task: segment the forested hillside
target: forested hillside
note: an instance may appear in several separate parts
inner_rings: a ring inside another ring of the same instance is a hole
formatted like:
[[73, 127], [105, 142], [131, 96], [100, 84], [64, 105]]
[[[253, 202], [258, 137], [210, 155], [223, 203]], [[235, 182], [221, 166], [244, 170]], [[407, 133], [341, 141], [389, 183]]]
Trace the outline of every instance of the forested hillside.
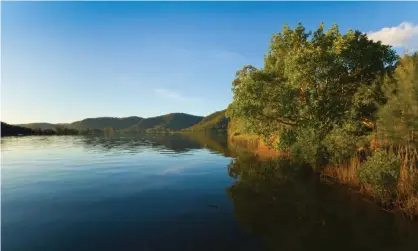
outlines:
[[117, 129], [122, 129], [127, 128], [136, 124], [142, 120], [144, 119], [139, 117], [133, 116], [130, 117], [120, 118], [109, 117], [89, 118], [79, 121], [74, 122], [70, 124], [70, 127], [78, 130], [89, 129], [98, 129], [103, 130], [108, 127], [114, 128]]
[[204, 117], [181, 113], [172, 113], [170, 114], [144, 119], [140, 121], [134, 125], [128, 128], [124, 129], [119, 132], [124, 133], [137, 133], [146, 132], [150, 133], [154, 132], [155, 133], [164, 132], [177, 131], [191, 126], [200, 122]]
[[89, 132], [98, 130], [103, 131], [111, 129], [118, 133], [136, 133], [153, 132], [170, 132], [184, 129], [199, 123], [204, 117], [181, 113], [172, 113], [170, 114], [148, 118], [143, 118], [134, 116], [122, 118], [110, 117], [89, 118], [68, 124], [35, 123], [25, 124], [19, 125], [34, 130], [52, 130], [56, 131], [63, 128], [77, 130], [81, 132]]
[[61, 124], [43, 123], [31, 123], [27, 124], [20, 124], [16, 125], [19, 126], [32, 129], [33, 130], [56, 130], [57, 127], [70, 127], [70, 124]]
[[226, 131], [229, 119], [225, 117], [226, 110], [221, 110], [223, 111], [218, 111], [207, 116], [202, 119], [199, 123], [192, 126], [181, 131], [201, 132], [204, 131]]

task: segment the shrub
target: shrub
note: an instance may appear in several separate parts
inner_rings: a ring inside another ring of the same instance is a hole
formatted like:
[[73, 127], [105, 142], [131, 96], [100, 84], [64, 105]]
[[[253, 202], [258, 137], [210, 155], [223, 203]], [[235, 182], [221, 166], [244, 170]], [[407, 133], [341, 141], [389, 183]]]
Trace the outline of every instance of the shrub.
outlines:
[[353, 157], [356, 152], [357, 148], [357, 143], [358, 139], [356, 136], [349, 134], [346, 130], [339, 128], [335, 128], [328, 134], [322, 142], [326, 149], [329, 154], [330, 161], [334, 164], [340, 164], [348, 161], [352, 157]]
[[298, 131], [297, 136], [297, 142], [291, 146], [291, 154], [294, 158], [294, 160], [310, 164], [315, 171], [319, 171], [319, 167], [320, 168], [324, 162], [325, 156], [325, 150], [321, 144], [318, 135], [316, 131], [312, 129], [306, 128], [306, 129]]
[[280, 135], [278, 144], [276, 148], [279, 150], [286, 150], [290, 148], [296, 141], [297, 139], [297, 134], [292, 130], [290, 130], [286, 129], [281, 132]]
[[392, 195], [396, 191], [396, 187], [400, 176], [400, 162], [398, 158], [392, 153], [388, 154], [385, 150], [379, 149], [374, 152], [374, 154], [367, 159], [358, 170], [358, 174], [359, 180], [363, 183], [371, 185], [373, 191], [377, 193], [383, 199], [388, 195]]

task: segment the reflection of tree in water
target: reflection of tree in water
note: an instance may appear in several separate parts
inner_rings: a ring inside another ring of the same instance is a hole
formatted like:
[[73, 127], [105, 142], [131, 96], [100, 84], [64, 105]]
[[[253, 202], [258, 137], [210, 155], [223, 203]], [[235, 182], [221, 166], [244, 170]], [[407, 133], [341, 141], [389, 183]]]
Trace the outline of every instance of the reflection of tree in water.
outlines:
[[196, 134], [171, 134], [167, 135], [155, 134], [142, 134], [144, 135], [122, 136], [112, 136], [108, 137], [98, 136], [86, 136], [82, 138], [82, 143], [87, 149], [95, 151], [129, 151], [135, 153], [144, 151], [147, 149], [154, 149], [157, 151], [172, 151], [176, 153], [185, 153], [191, 150], [206, 148], [212, 151], [223, 154], [227, 153], [226, 140], [226, 135]]
[[166, 150], [170, 150], [179, 153], [187, 152], [191, 149], [199, 149], [200, 145], [193, 141], [186, 139], [180, 135], [137, 135], [135, 136], [112, 136], [108, 137], [98, 136], [87, 136], [83, 138], [83, 142], [86, 148], [93, 150], [102, 151], [120, 151], [141, 152], [147, 149]]
[[233, 202], [235, 215], [240, 225], [253, 235], [262, 240], [270, 250], [412, 250], [418, 250], [418, 224], [384, 212], [373, 205], [366, 203], [356, 196], [351, 196], [341, 188], [320, 183], [318, 178], [307, 169], [284, 160], [260, 162], [249, 156], [244, 156], [232, 161], [228, 167], [229, 175], [237, 180], [227, 191], [230, 198]]
[[198, 143], [192, 140], [187, 139], [187, 138], [180, 134], [172, 134], [170, 135], [147, 135], [146, 138], [151, 146], [155, 148], [161, 147], [178, 153], [182, 153], [187, 152], [193, 149], [200, 149], [201, 147]]
[[213, 152], [221, 154], [228, 157], [233, 155], [232, 151], [228, 148], [228, 144], [227, 135], [224, 133], [186, 133], [182, 135], [189, 140], [195, 141], [199, 144], [201, 148], [205, 148]]

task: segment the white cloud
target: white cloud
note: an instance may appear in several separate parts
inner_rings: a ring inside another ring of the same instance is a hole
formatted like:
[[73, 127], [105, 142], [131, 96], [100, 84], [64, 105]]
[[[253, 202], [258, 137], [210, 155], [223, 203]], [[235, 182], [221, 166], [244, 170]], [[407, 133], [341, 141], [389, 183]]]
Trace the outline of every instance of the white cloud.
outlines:
[[187, 97], [175, 91], [163, 88], [157, 88], [153, 90], [157, 95], [163, 98], [170, 99], [176, 101], [195, 101], [198, 99], [191, 97]]
[[418, 26], [408, 22], [402, 22], [400, 25], [392, 27], [385, 27], [378, 31], [372, 31], [367, 34], [369, 38], [375, 41], [380, 41], [384, 44], [390, 45], [396, 47], [400, 47], [408, 49], [418, 49]]

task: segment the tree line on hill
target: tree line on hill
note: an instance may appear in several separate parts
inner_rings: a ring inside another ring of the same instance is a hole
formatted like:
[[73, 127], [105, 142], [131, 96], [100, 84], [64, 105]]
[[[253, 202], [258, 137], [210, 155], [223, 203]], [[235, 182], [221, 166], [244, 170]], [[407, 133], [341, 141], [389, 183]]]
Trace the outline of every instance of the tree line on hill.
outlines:
[[198, 132], [225, 131], [227, 127], [228, 119], [225, 118], [225, 110], [211, 114], [206, 117], [196, 116], [183, 113], [175, 113], [149, 118], [132, 117], [122, 118], [105, 117], [95, 118], [90, 118], [67, 124], [36, 123], [13, 125], [4, 124], [4, 129], [2, 123], [2, 136], [25, 135], [78, 135], [99, 134], [111, 135], [120, 134], [155, 133], [160, 134], [178, 132]]
[[28, 128], [21, 126], [12, 125], [2, 122], [1, 123], [1, 136], [17, 136], [38, 135], [75, 135], [80, 134], [80, 131], [73, 129], [62, 127], [57, 127], [54, 129], [39, 129], [41, 128], [34, 129]]

